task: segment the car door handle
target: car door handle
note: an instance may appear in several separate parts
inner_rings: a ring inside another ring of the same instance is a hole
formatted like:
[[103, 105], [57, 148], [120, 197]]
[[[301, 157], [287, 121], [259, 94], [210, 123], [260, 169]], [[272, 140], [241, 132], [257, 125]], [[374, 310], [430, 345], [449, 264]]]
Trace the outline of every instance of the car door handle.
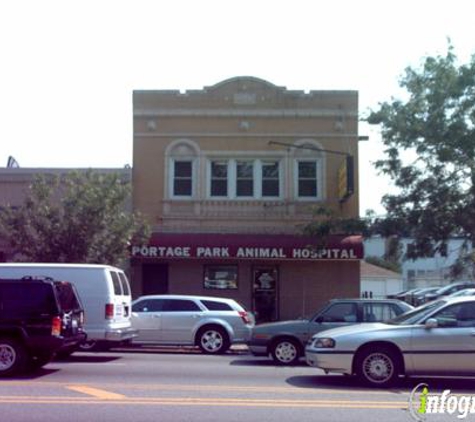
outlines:
[[160, 315], [153, 315], [152, 318], [159, 318], [162, 316]]

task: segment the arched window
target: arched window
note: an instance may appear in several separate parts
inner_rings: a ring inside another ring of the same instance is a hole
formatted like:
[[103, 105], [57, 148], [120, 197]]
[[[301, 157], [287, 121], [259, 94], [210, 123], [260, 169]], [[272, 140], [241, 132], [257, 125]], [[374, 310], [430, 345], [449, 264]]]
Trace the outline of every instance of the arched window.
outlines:
[[196, 197], [198, 193], [198, 166], [199, 148], [195, 142], [188, 140], [176, 140], [169, 145], [165, 154], [167, 158], [166, 180], [168, 180], [168, 196], [172, 199], [190, 199]]
[[297, 200], [315, 200], [320, 201], [325, 198], [325, 183], [324, 179], [325, 173], [325, 154], [321, 145], [317, 141], [310, 139], [302, 139], [293, 144], [297, 146], [292, 150], [293, 156], [294, 196]]

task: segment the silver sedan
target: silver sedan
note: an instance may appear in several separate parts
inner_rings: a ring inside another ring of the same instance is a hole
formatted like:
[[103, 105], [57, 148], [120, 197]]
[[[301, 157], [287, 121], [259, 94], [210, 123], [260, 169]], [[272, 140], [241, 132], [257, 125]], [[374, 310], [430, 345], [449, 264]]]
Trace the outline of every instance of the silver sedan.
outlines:
[[333, 372], [359, 376], [362, 381], [372, 386], [386, 387], [392, 385], [401, 375], [475, 375], [475, 297], [463, 297], [461, 298], [448, 298], [431, 303], [408, 312], [385, 323], [358, 325], [327, 330], [312, 337], [306, 348], [306, 357], [308, 364], [322, 369], [326, 372]]

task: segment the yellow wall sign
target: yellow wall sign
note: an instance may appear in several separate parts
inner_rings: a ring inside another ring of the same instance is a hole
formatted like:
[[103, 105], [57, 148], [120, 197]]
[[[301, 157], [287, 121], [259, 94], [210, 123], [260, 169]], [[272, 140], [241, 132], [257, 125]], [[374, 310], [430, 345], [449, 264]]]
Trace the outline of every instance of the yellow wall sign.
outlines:
[[340, 166], [338, 172], [338, 196], [340, 201], [342, 202], [348, 199], [354, 192], [354, 161], [352, 156], [347, 156]]

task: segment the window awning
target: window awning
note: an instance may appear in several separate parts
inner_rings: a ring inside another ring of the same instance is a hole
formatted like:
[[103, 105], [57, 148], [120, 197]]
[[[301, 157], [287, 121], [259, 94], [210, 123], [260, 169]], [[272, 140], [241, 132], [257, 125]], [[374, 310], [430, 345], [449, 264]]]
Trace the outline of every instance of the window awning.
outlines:
[[362, 237], [354, 235], [350, 236], [331, 236], [319, 240], [314, 237], [294, 235], [238, 234], [192, 233], [181, 234], [175, 233], [153, 233], [147, 245], [132, 245], [131, 254], [133, 258], [161, 260], [182, 259], [245, 260], [302, 261], [329, 260], [362, 260], [364, 255]]

